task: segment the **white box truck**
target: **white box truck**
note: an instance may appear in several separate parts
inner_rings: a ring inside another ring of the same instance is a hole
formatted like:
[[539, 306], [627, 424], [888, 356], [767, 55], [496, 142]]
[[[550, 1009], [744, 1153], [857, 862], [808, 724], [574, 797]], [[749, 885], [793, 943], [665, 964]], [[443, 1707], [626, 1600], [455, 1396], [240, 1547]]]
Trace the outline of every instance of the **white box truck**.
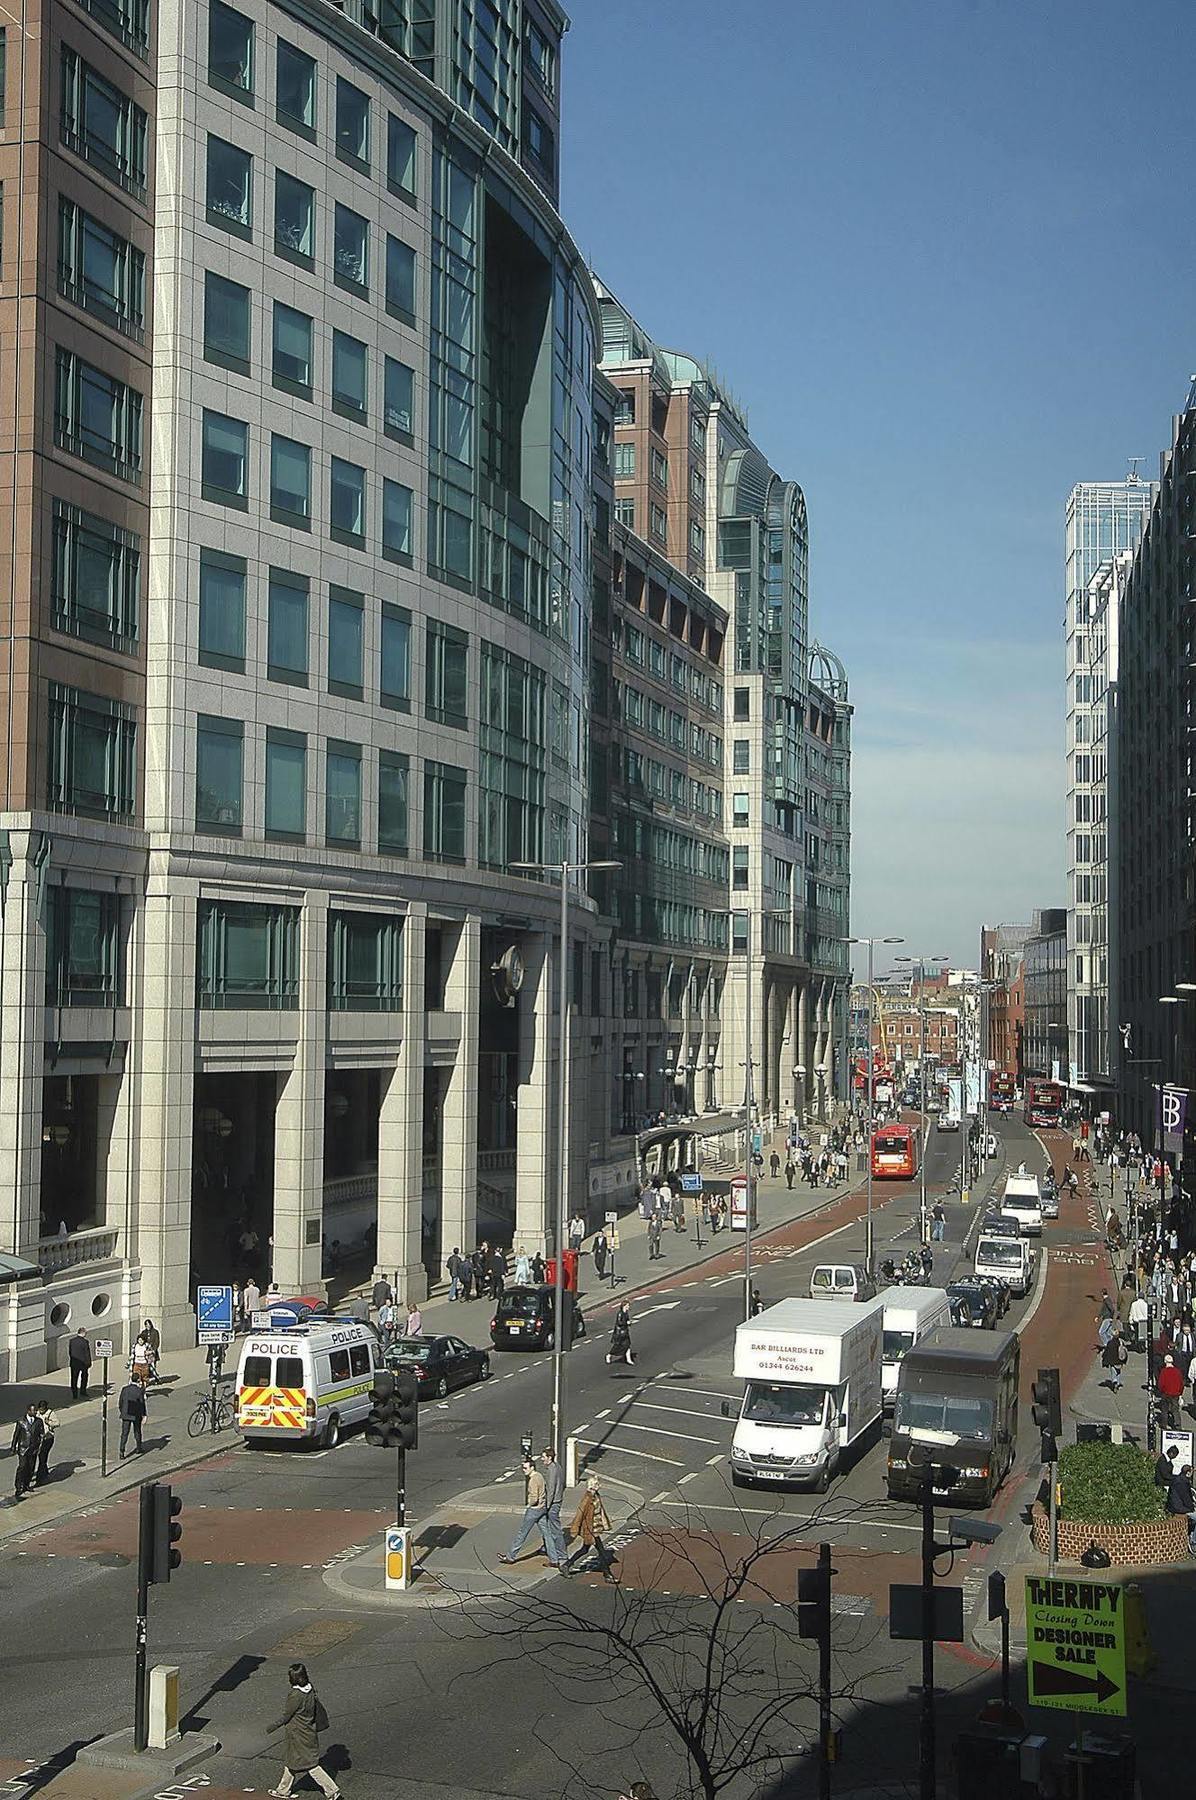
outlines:
[[736, 1328], [733, 1373], [746, 1384], [730, 1455], [733, 1484], [788, 1482], [824, 1491], [844, 1458], [860, 1448], [881, 1419], [883, 1299], [879, 1296], [851, 1307], [832, 1301], [788, 1298]]
[[936, 1328], [951, 1326], [950, 1300], [945, 1290], [935, 1288], [891, 1287], [883, 1291], [882, 1392], [884, 1412], [891, 1413], [894, 1407], [901, 1362], [910, 1350]]

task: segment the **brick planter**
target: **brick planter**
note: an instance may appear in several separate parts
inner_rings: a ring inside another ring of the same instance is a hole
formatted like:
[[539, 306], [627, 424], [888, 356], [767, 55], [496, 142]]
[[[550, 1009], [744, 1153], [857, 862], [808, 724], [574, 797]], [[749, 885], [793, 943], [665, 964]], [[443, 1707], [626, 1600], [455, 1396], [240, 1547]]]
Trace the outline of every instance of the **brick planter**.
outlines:
[[[1158, 1521], [1127, 1525], [1091, 1524], [1080, 1521], [1060, 1519], [1057, 1524], [1059, 1561], [1077, 1563], [1093, 1541], [1107, 1552], [1114, 1567], [1184, 1563], [1190, 1561], [1187, 1517], [1177, 1515]], [[1031, 1536], [1035, 1549], [1045, 1557], [1049, 1549], [1049, 1513], [1037, 1499], [1031, 1507]]]

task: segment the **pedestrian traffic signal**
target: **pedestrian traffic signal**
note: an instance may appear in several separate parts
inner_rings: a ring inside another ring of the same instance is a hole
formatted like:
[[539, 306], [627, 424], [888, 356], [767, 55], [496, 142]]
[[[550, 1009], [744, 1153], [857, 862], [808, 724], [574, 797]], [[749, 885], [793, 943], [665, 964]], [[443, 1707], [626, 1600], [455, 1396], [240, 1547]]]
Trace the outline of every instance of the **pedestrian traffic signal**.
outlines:
[[418, 1446], [418, 1383], [416, 1375], [399, 1373], [395, 1386], [395, 1435], [392, 1441], [402, 1450], [415, 1450]]
[[987, 1598], [987, 1615], [990, 1622], [1005, 1618], [1007, 1609], [1005, 1576], [999, 1571], [993, 1571], [988, 1575]]
[[397, 1417], [397, 1409], [395, 1393], [396, 1384], [394, 1375], [385, 1370], [377, 1370], [370, 1393], [371, 1406], [364, 1429], [364, 1435], [367, 1443], [380, 1447], [391, 1447], [398, 1441], [395, 1432]]
[[821, 1641], [830, 1634], [830, 1618], [831, 1570], [822, 1566], [799, 1569], [797, 1586], [798, 1608], [798, 1637]]
[[183, 1509], [183, 1501], [173, 1494], [169, 1483], [155, 1483], [153, 1487], [153, 1515], [149, 1580], [154, 1583], [168, 1582], [172, 1571], [181, 1566], [182, 1554], [176, 1546], [182, 1538], [183, 1526], [178, 1521]]

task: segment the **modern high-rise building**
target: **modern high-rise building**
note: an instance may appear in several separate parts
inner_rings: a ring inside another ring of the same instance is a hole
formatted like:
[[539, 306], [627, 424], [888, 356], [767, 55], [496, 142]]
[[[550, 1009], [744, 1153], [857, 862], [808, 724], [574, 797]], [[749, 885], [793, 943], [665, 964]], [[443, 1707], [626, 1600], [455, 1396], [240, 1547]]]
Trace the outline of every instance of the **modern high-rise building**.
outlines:
[[[0, 315], [7, 345], [4, 814], [0, 824], [0, 1247], [41, 1274], [0, 1288], [0, 1376], [57, 1360], [70, 1330], [152, 1315], [170, 1342], [190, 1336], [194, 1284], [255, 1271], [301, 1293], [318, 1283], [329, 1244], [361, 1250], [415, 1294], [480, 1227], [543, 1243], [555, 1201], [557, 885], [512, 865], [585, 861], [588, 841], [593, 377], [599, 323], [594, 288], [556, 209], [561, 14], [550, 0], [413, 0], [371, 12], [360, 3], [50, 1], [31, 34], [8, 28]], [[585, 1044], [601, 925], [583, 885], [574, 892], [577, 1047]], [[568, 1110], [570, 1187], [591, 1151], [585, 1107]]]
[[1061, 1082], [1066, 1076], [1067, 1027], [1066, 1018], [1067, 982], [1067, 913], [1065, 908], [1050, 908], [1038, 912], [1024, 948], [1024, 1030], [1022, 1056], [1024, 1074]]
[[1181, 411], [1173, 417], [1170, 443], [1161, 456], [1158, 487], [1146, 526], [1121, 592], [1118, 701], [1115, 715], [1117, 923], [1117, 1027], [1122, 1035], [1118, 1116], [1152, 1145], [1156, 1142], [1159, 1081], [1196, 1087], [1196, 1033], [1190, 984], [1196, 980], [1196, 867], [1194, 863], [1196, 771], [1193, 737], [1196, 703], [1196, 386], [1194, 382]]
[[717, 1067], [723, 1101], [740, 1103], [749, 1009], [756, 1102], [766, 1116], [825, 1115], [834, 1095], [846, 1095], [850, 852], [850, 705], [845, 673], [836, 656], [810, 640], [808, 595], [808, 522], [802, 489], [774, 472], [752, 439], [744, 412], [705, 365], [656, 344], [615, 296], [599, 282], [603, 371], [616, 388], [613, 463], [615, 521], [707, 594], [727, 620], [728, 647], [721, 684], [723, 715], [718, 753], [727, 810], [709, 816], [730, 845], [730, 956]]
[[1066, 561], [1065, 600], [1067, 806], [1067, 1005], [1068, 1051], [1062, 1078], [1083, 1097], [1110, 1090], [1115, 1078], [1115, 1046], [1110, 1040], [1111, 933], [1115, 931], [1109, 852], [1110, 781], [1109, 746], [1118, 670], [1118, 590], [1128, 558], [1138, 543], [1156, 488], [1135, 473], [1120, 482], [1077, 483], [1067, 501], [1065, 532]]

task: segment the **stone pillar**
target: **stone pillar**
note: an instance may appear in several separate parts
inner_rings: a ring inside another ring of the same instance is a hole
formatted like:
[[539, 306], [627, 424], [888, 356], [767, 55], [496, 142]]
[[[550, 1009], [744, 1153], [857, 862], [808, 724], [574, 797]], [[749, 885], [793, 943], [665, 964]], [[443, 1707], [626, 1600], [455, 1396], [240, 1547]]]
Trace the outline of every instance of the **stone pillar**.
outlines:
[[[0, 1005], [4, 1027], [0, 1036], [0, 1247], [34, 1261], [41, 1229], [39, 1216], [41, 1171], [42, 1087], [45, 1061], [44, 1030], [46, 947], [42, 904], [50, 842], [39, 833], [13, 832], [8, 835], [12, 861], [7, 872], [0, 937]], [[47, 1232], [54, 1233], [58, 1219], [46, 1221]]]
[[280, 1082], [275, 1117], [275, 1137], [272, 1277], [286, 1293], [322, 1292], [322, 1221], [324, 1165], [324, 1115], [327, 1060], [327, 964], [328, 892], [310, 891], [305, 899], [300, 925], [298, 1013], [299, 1029], [292, 1069]]
[[800, 1121], [803, 1125], [808, 1117], [809, 1097], [813, 1090], [813, 1077], [809, 1011], [810, 983], [809, 978], [802, 978], [799, 984], [797, 998], [797, 1018], [795, 1066], [800, 1066], [804, 1072], [795, 1078], [796, 1107]]
[[454, 1246], [467, 1251], [477, 1240], [478, 1063], [481, 923], [479, 915], [471, 915], [461, 924], [446, 984], [446, 1010], [460, 1015], [460, 1032], [457, 1051], [444, 1096], [439, 1262], [441, 1270]]
[[554, 1248], [556, 1139], [554, 1134], [556, 1067], [554, 1048], [553, 966], [546, 932], [525, 937], [525, 979], [518, 998], [519, 1024], [515, 1243], [532, 1253], [538, 1249], [547, 1254]]
[[425, 1298], [427, 1287], [421, 1241], [423, 1093], [425, 1044], [424, 973], [426, 904], [411, 903], [403, 926], [403, 1034], [394, 1070], [382, 1079], [378, 1129], [377, 1259], [374, 1274], [397, 1282], [399, 1298]]
[[198, 883], [152, 865], [142, 915], [138, 1024], [134, 1031], [126, 1077], [136, 1095], [136, 1184], [130, 1211], [135, 1241], [125, 1251], [141, 1262], [141, 1306], [156, 1322], [166, 1346], [191, 1347], [194, 1343], [194, 1318], [190, 1297], [190, 1260], [196, 1023], [195, 1019]]

